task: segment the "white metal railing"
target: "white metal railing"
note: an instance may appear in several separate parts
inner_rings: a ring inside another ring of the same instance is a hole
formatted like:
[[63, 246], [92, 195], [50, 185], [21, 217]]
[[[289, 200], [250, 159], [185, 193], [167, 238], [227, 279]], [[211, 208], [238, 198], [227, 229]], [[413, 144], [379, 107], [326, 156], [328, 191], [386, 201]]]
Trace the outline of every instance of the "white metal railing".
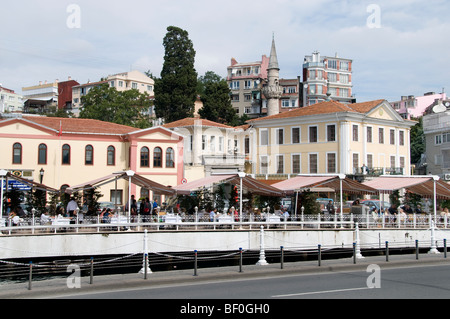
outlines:
[[[48, 222], [42, 223], [40, 217], [20, 219], [19, 224], [15, 226], [10, 218], [1, 218], [0, 223], [0, 234], [5, 235], [16, 233], [25, 234], [75, 232], [83, 232], [140, 231], [145, 229], [157, 231], [164, 230], [215, 230], [230, 229], [234, 230], [245, 229], [258, 229], [261, 225], [268, 229], [319, 229], [342, 228], [354, 228], [357, 222], [360, 228], [416, 228], [429, 229], [434, 219], [432, 215], [418, 214], [412, 214], [408, 216], [376, 214], [370, 212], [365, 214], [319, 214], [315, 215], [307, 214], [299, 214], [295, 216], [285, 217], [273, 214], [265, 215], [244, 215], [242, 223], [238, 217], [226, 216], [216, 216], [212, 221], [207, 214], [188, 215], [184, 216], [171, 214], [156, 216], [134, 216], [128, 217], [123, 215], [103, 220], [98, 216], [85, 217], [81, 220], [64, 218], [58, 219], [52, 219]], [[435, 222], [436, 228], [448, 229], [450, 221], [448, 216], [438, 216]]]

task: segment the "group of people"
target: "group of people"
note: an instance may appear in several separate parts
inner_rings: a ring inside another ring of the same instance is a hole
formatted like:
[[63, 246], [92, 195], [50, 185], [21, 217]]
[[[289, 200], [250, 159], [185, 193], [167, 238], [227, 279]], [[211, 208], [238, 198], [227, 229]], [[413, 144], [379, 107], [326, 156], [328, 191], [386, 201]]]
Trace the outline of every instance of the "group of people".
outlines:
[[[230, 216], [233, 218], [235, 222], [239, 222], [241, 217], [239, 211], [234, 208], [236, 207], [232, 206], [228, 209], [227, 213], [223, 213], [225, 214], [223, 215]], [[286, 220], [288, 220], [290, 215], [289, 214], [289, 213], [285, 207], [281, 207], [283, 208], [274, 211], [275, 215]], [[218, 212], [217, 208], [211, 208], [209, 214], [209, 221], [212, 222], [216, 221], [218, 217], [222, 216]]]
[[18, 226], [20, 222], [25, 216], [25, 214], [21, 206], [16, 206], [10, 213], [8, 217], [10, 219], [13, 226]]

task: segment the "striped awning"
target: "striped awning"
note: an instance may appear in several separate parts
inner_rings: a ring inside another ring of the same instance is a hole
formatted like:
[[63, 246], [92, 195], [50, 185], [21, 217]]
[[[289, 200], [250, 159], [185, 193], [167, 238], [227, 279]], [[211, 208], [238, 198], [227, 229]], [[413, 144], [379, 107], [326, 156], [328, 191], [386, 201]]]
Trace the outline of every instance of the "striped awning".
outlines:
[[80, 191], [88, 189], [96, 188], [101, 186], [112, 182], [119, 179], [124, 179], [129, 180], [131, 177], [131, 183], [144, 188], [151, 190], [156, 194], [161, 195], [174, 195], [175, 191], [171, 187], [163, 185], [154, 181], [148, 179], [140, 175], [136, 174], [130, 177], [126, 174], [128, 173], [124, 171], [108, 175], [89, 181], [83, 183], [78, 185], [72, 186], [66, 189], [65, 192], [70, 194], [71, 193]]
[[[341, 177], [338, 175], [300, 175], [271, 185], [289, 194], [319, 187], [326, 187], [335, 191], [336, 192], [341, 191]], [[377, 193], [375, 189], [369, 186], [364, 185], [345, 176], [342, 180], [342, 192], [353, 194], [372, 194]]]
[[[365, 182], [362, 184], [372, 187], [380, 192], [387, 193], [391, 193], [396, 190], [405, 188], [409, 192], [417, 194], [426, 197], [434, 197], [434, 183], [433, 176], [400, 176], [396, 177], [390, 176], [382, 176], [373, 180]], [[440, 179], [436, 181], [436, 197], [440, 199], [450, 199], [450, 185]]]
[[[240, 185], [240, 178], [238, 174], [218, 174], [206, 177], [184, 184], [177, 185], [174, 189], [179, 195], [188, 195], [195, 191], [204, 187], [211, 187], [216, 184], [229, 183], [236, 186]], [[257, 180], [247, 175], [242, 178], [242, 184], [243, 188], [255, 194], [261, 195], [272, 196], [282, 196], [285, 194], [281, 190]]]

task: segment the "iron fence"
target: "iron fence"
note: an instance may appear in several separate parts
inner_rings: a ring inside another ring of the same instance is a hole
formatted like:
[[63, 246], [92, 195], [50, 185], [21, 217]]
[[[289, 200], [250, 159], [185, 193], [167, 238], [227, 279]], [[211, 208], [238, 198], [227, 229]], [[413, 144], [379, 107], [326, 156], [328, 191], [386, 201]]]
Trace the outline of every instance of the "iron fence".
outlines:
[[208, 214], [186, 215], [167, 214], [163, 215], [141, 215], [129, 216], [121, 215], [110, 218], [101, 218], [97, 216], [87, 216], [81, 219], [75, 218], [50, 218], [44, 222], [40, 217], [21, 218], [18, 224], [14, 224], [12, 219], [3, 218], [0, 224], [0, 231], [2, 235], [25, 234], [48, 234], [78, 232], [91, 233], [95, 232], [128, 231], [141, 231], [145, 229], [152, 231], [216, 230], [259, 229], [260, 225], [268, 229], [309, 229], [354, 228], [357, 222], [360, 228], [374, 228], [391, 229], [398, 228], [429, 229], [433, 221], [435, 228], [449, 229], [449, 219], [447, 215], [439, 216], [435, 219], [433, 215], [425, 214], [396, 215], [368, 213], [364, 214], [319, 214], [315, 215], [307, 214], [302, 214], [287, 216], [272, 214], [235, 216], [223, 215], [212, 218]]

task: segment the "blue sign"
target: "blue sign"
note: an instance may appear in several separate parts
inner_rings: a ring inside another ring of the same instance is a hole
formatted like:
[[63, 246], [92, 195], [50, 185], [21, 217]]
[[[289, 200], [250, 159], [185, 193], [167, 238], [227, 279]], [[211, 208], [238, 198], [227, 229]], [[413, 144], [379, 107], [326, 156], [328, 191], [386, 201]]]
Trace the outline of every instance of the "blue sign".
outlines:
[[[25, 191], [29, 191], [31, 190], [31, 186], [29, 185], [16, 180], [8, 180], [8, 190], [12, 190]], [[4, 190], [5, 188], [4, 182], [3, 181], [2, 186]]]

